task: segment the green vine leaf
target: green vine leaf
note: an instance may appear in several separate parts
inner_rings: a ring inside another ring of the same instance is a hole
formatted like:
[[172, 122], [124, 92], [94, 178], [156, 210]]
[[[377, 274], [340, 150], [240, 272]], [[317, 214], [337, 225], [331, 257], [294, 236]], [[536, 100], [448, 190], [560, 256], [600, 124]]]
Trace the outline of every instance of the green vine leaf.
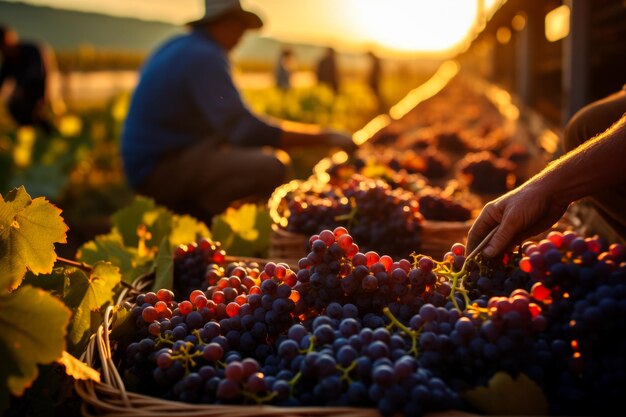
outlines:
[[88, 264], [95, 264], [100, 261], [107, 261], [119, 268], [124, 281], [131, 283], [136, 278], [151, 271], [153, 256], [141, 256], [136, 248], [125, 246], [121, 236], [116, 231], [108, 234], [98, 236], [93, 240], [82, 245], [77, 252], [77, 259]]
[[66, 374], [78, 380], [90, 380], [100, 382], [100, 373], [64, 350], [61, 357], [57, 362], [65, 367]]
[[214, 218], [212, 225], [212, 231], [213, 239], [220, 242], [224, 250], [228, 253], [240, 256], [249, 256], [266, 257], [269, 246], [269, 240], [271, 228], [271, 218], [268, 211], [253, 204], [245, 204], [238, 208], [229, 208], [222, 214]]
[[125, 246], [134, 247], [138, 247], [139, 243], [138, 227], [142, 225], [146, 227], [151, 236], [145, 242], [147, 246], [156, 246], [170, 233], [173, 214], [163, 207], [156, 205], [153, 199], [141, 196], [137, 196], [130, 206], [123, 208], [112, 215], [113, 229], [117, 231], [122, 238]]
[[155, 291], [163, 288], [172, 290], [174, 281], [174, 265], [170, 242], [169, 239], [163, 239], [158, 252], [155, 262], [155, 269], [156, 275], [153, 287]]
[[131, 342], [135, 334], [135, 324], [130, 311], [122, 307], [117, 306], [113, 312], [110, 339], [115, 341], [124, 347]]
[[91, 332], [95, 330], [100, 323], [102, 318], [101, 309], [107, 305], [113, 303], [114, 289], [121, 281], [121, 276], [118, 268], [107, 262], [97, 262], [88, 276], [84, 271], [77, 269], [72, 270], [69, 274], [70, 287], [64, 299], [65, 303], [75, 311], [69, 329], [68, 340], [76, 352], [80, 351], [86, 342]]
[[174, 215], [172, 219], [172, 227], [169, 235], [170, 249], [181, 244], [187, 244], [190, 242], [196, 241], [199, 237], [211, 238], [211, 234], [206, 224], [188, 215]]
[[3, 387], [0, 391], [0, 411], [8, 405], [9, 393], [17, 396], [22, 395], [25, 389], [29, 387], [38, 375], [38, 364], [46, 364], [58, 361], [66, 347], [65, 337], [71, 314], [70, 310], [58, 299], [43, 290], [27, 286], [23, 286], [11, 293], [1, 293], [0, 298], [0, 356], [3, 362], [0, 368], [0, 383]]
[[33, 274], [48, 274], [52, 271], [56, 258], [54, 243], [66, 243], [66, 233], [68, 228], [60, 215], [61, 210], [42, 197], [32, 200], [24, 188], [20, 187], [11, 191], [4, 197], [0, 194], [0, 289], [13, 289], [18, 288], [28, 268]]
[[499, 372], [492, 377], [487, 387], [479, 387], [466, 392], [462, 395], [468, 402], [486, 414], [497, 415], [548, 415], [548, 402], [540, 387], [532, 380], [522, 373], [515, 380], [507, 373], [503, 372]]

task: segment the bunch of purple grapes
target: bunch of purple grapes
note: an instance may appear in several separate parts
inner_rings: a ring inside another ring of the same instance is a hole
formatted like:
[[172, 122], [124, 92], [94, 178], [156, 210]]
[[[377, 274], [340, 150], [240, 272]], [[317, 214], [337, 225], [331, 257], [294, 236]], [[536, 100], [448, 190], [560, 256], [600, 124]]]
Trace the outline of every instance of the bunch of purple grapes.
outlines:
[[171, 291], [163, 289], [138, 295], [131, 313], [136, 329], [134, 341], [126, 348], [125, 366], [128, 380], [137, 382], [137, 390], [171, 399], [194, 402], [211, 402], [229, 398], [220, 396], [219, 385], [214, 385], [215, 379], [227, 374], [221, 373], [222, 361], [229, 362], [229, 357], [245, 354], [263, 358], [271, 352], [274, 340], [299, 320], [293, 313], [299, 294], [291, 288], [297, 282], [295, 273], [283, 264], [267, 263], [261, 272], [256, 264], [231, 263], [223, 267], [213, 264], [205, 275], [210, 286], [205, 290], [195, 289], [189, 295], [188, 299], [178, 302]]
[[424, 257], [415, 265], [404, 257], [396, 262], [388, 255], [379, 255], [376, 251], [361, 252], [350, 234], [342, 227], [337, 227], [333, 231], [326, 229], [310, 238], [311, 252], [299, 261], [297, 277], [299, 284], [295, 287], [301, 295], [301, 305], [305, 311], [320, 312], [331, 303], [354, 303], [363, 314], [370, 313], [379, 317], [385, 307], [390, 307], [393, 313], [407, 320], [425, 303], [430, 302], [440, 305], [447, 304], [450, 287], [433, 273], [434, 261], [430, 258]]
[[273, 361], [281, 379], [298, 378], [291, 403], [304, 406], [325, 405], [332, 406], [375, 407], [386, 417], [403, 411], [406, 415], [420, 415], [427, 412], [462, 407], [462, 403], [457, 393], [449, 388], [444, 381], [436, 377], [427, 369], [420, 366], [418, 361], [411, 353], [411, 344], [401, 332], [388, 330], [382, 320], [368, 323], [366, 316], [361, 319], [357, 307], [351, 304], [330, 303], [322, 315], [317, 316], [308, 326], [295, 325], [290, 328], [286, 338], [279, 345]]
[[583, 237], [573, 232], [551, 232], [546, 239], [536, 243], [529, 242], [523, 246], [524, 257], [520, 260], [520, 268], [532, 276], [534, 283], [531, 290], [532, 296], [543, 304], [544, 312], [549, 324], [547, 331], [538, 338], [534, 352], [543, 371], [542, 386], [549, 397], [554, 414], [610, 414], [620, 402], [620, 398], [626, 390], [626, 339], [622, 330], [626, 324], [626, 247], [622, 244], [613, 244], [607, 247], [598, 237]]
[[434, 193], [422, 194], [419, 199], [420, 212], [427, 220], [456, 222], [459, 221], [465, 221], [472, 218], [472, 212], [470, 208], [463, 204], [448, 197]]
[[451, 408], [468, 409], [458, 394], [485, 384], [498, 372], [528, 376], [537, 383], [548, 397], [551, 414], [608, 414], [617, 407], [626, 386], [625, 370], [626, 248], [618, 243], [607, 247], [598, 238], [583, 238], [571, 232], [552, 232], [543, 241], [525, 243], [518, 254], [507, 254], [501, 259], [466, 261], [463, 244], [454, 244], [441, 262], [425, 256], [415, 256], [412, 262], [371, 251], [363, 253], [345, 228], [338, 227], [310, 237], [310, 253], [300, 260], [297, 273], [284, 264], [210, 264], [205, 272], [205, 288], [193, 290], [186, 299], [177, 302], [169, 289], [138, 295], [131, 316], [135, 325], [134, 340], [127, 346], [123, 364], [127, 386], [140, 392], [180, 401], [225, 404], [269, 403], [284, 406], [375, 406], [385, 417], [397, 414], [416, 415]]
[[502, 194], [512, 189], [515, 184], [514, 164], [508, 160], [496, 157], [490, 152], [485, 151], [481, 152], [468, 154], [461, 160], [457, 163], [461, 174], [466, 178], [469, 185], [470, 190], [479, 194]]
[[208, 285], [206, 277], [207, 269], [211, 264], [220, 264], [224, 262], [225, 252], [220, 249], [220, 243], [211, 241], [210, 239], [204, 238], [196, 242], [192, 242], [186, 245], [180, 245], [176, 249], [173, 256], [174, 264], [174, 279], [175, 285], [174, 289], [176, 294], [186, 299], [194, 289], [201, 288]]
[[333, 229], [339, 226], [347, 227], [355, 240], [359, 241], [363, 250], [377, 250], [395, 257], [407, 257], [411, 252], [419, 250], [421, 242], [421, 226], [423, 218], [419, 211], [419, 203], [411, 192], [400, 189], [393, 189], [382, 180], [376, 180], [356, 175], [336, 186], [329, 185], [324, 191], [314, 194], [297, 196], [288, 201], [289, 216], [287, 230], [298, 233], [312, 235], [323, 229]]

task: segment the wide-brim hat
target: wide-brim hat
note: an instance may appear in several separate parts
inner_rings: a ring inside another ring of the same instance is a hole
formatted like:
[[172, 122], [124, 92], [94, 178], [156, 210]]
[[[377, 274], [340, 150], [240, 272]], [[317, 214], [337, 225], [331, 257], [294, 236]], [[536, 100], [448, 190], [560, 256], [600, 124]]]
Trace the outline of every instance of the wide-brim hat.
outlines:
[[263, 22], [259, 16], [253, 12], [243, 9], [239, 0], [205, 0], [205, 15], [201, 18], [187, 23], [188, 26], [194, 26], [212, 22], [227, 14], [234, 14], [244, 22], [249, 29], [258, 29], [263, 26]]

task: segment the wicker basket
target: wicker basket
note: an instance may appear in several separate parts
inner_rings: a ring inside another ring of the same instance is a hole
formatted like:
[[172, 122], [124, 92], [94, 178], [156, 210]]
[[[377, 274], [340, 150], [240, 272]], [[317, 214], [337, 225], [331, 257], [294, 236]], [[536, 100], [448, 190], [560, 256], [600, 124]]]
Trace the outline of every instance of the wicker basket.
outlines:
[[422, 244], [419, 253], [430, 256], [436, 259], [441, 259], [444, 254], [448, 252], [453, 244], [458, 242], [465, 244], [467, 239], [467, 235], [474, 220], [470, 220], [461, 222], [435, 221], [425, 220], [422, 229]]
[[[445, 253], [449, 251], [452, 245], [457, 242], [466, 243], [467, 235], [472, 224], [473, 220], [461, 222], [437, 221], [432, 221], [426, 220], [422, 225], [422, 242], [421, 247], [415, 250], [421, 254], [427, 255], [437, 259], [442, 258]], [[272, 230], [270, 238], [269, 258], [273, 259], [277, 258], [282, 259], [286, 263], [297, 266], [298, 260], [307, 255], [306, 247], [309, 237], [305, 235], [287, 231], [276, 225], [272, 225]]]
[[[112, 326], [114, 306], [109, 306], [105, 312], [103, 322], [91, 337], [85, 351], [80, 357], [83, 362], [101, 373], [101, 382], [82, 380], [75, 380], [75, 390], [83, 401], [81, 412], [84, 417], [99, 416], [125, 417], [241, 417], [275, 416], [294, 417], [319, 416], [360, 417], [381, 417], [375, 408], [334, 407], [293, 407], [232, 405], [205, 405], [171, 401], [127, 391], [114, 361], [113, 354], [118, 344], [109, 338]], [[122, 306], [133, 299], [136, 294], [148, 291], [153, 282], [154, 275], [139, 279], [129, 288], [125, 288], [118, 299], [117, 305]], [[243, 260], [259, 262], [263, 260], [247, 258], [231, 258], [225, 261]]]
[[293, 269], [297, 269], [298, 261], [307, 255], [307, 247], [309, 238], [305, 235], [287, 231], [275, 224], [273, 224], [270, 236], [270, 241], [268, 255], [271, 260], [279, 259], [283, 262], [289, 264]]

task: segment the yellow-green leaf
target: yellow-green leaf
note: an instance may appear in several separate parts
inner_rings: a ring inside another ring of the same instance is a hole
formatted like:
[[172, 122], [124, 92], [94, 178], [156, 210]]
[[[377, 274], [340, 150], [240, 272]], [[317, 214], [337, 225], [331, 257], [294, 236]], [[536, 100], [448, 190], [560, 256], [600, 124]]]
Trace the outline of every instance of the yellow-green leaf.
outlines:
[[81, 380], [90, 380], [100, 382], [100, 373], [75, 357], [64, 350], [62, 356], [57, 362], [65, 367], [66, 374], [76, 379]]
[[135, 324], [130, 311], [123, 307], [116, 307], [113, 312], [110, 339], [122, 344], [123, 345], [130, 343], [135, 335]]
[[153, 255], [147, 256], [141, 256], [136, 247], [129, 247], [125, 246], [121, 236], [117, 232], [113, 232], [106, 235], [97, 236], [95, 239], [84, 244], [80, 247], [77, 253], [77, 259], [88, 264], [94, 264], [100, 261], [107, 261], [119, 268], [124, 280], [129, 283], [139, 276], [149, 272], [151, 270], [153, 261]]
[[113, 214], [112, 219], [114, 230], [118, 232], [122, 237], [125, 246], [136, 247], [139, 245], [139, 237], [137, 231], [140, 226], [145, 226], [151, 237], [145, 241], [147, 246], [155, 246], [159, 244], [164, 237], [168, 236], [171, 230], [172, 214], [169, 210], [155, 204], [154, 200], [141, 196], [137, 196], [131, 205], [120, 210]]
[[11, 191], [4, 198], [0, 194], [0, 290], [17, 288], [21, 282], [27, 269], [36, 275], [50, 273], [56, 260], [55, 243], [66, 243], [66, 233], [68, 229], [60, 215], [61, 210], [42, 197], [32, 200], [23, 187]]
[[164, 239], [160, 246], [155, 262], [155, 270], [156, 274], [155, 281], [153, 285], [153, 290], [164, 289], [162, 288], [173, 290], [174, 274], [174, 266], [173, 257], [170, 249], [171, 245], [168, 239]]
[[503, 372], [499, 372], [492, 377], [487, 387], [479, 387], [466, 392], [462, 395], [467, 401], [484, 413], [492, 415], [547, 415], [548, 411], [548, 402], [540, 387], [532, 380], [522, 373], [515, 380], [507, 373]]
[[247, 256], [266, 257], [267, 251], [269, 247], [269, 239], [271, 228], [271, 219], [268, 211], [265, 209], [253, 204], [245, 204], [238, 208], [229, 208], [222, 214], [214, 218], [212, 225], [212, 231], [213, 239], [220, 242], [223, 248], [227, 253], [239, 256]]
[[87, 242], [81, 246], [77, 252], [77, 259], [85, 263], [92, 265], [99, 261], [108, 261], [120, 268], [120, 271], [130, 270], [133, 266], [133, 261], [137, 254], [135, 249], [125, 247], [121, 236], [116, 233], [108, 233], [110, 234], [96, 236], [94, 240]]
[[172, 219], [172, 228], [169, 237], [170, 244], [175, 247], [181, 244], [186, 244], [198, 240], [199, 237], [211, 238], [211, 235], [206, 224], [188, 215], [174, 215]]
[[121, 281], [121, 276], [118, 268], [107, 262], [97, 262], [88, 276], [83, 270], [75, 269], [69, 273], [70, 286], [64, 300], [74, 311], [69, 330], [68, 339], [75, 350], [80, 350], [92, 331], [100, 324], [102, 307], [113, 303], [114, 289]]
[[71, 313], [62, 302], [45, 291], [24, 285], [12, 293], [5, 292], [0, 295], [0, 357], [2, 361], [0, 368], [0, 410], [8, 401], [8, 393], [18, 396], [35, 380], [38, 374], [38, 365], [51, 363], [57, 361], [61, 356], [66, 347], [65, 337]]

